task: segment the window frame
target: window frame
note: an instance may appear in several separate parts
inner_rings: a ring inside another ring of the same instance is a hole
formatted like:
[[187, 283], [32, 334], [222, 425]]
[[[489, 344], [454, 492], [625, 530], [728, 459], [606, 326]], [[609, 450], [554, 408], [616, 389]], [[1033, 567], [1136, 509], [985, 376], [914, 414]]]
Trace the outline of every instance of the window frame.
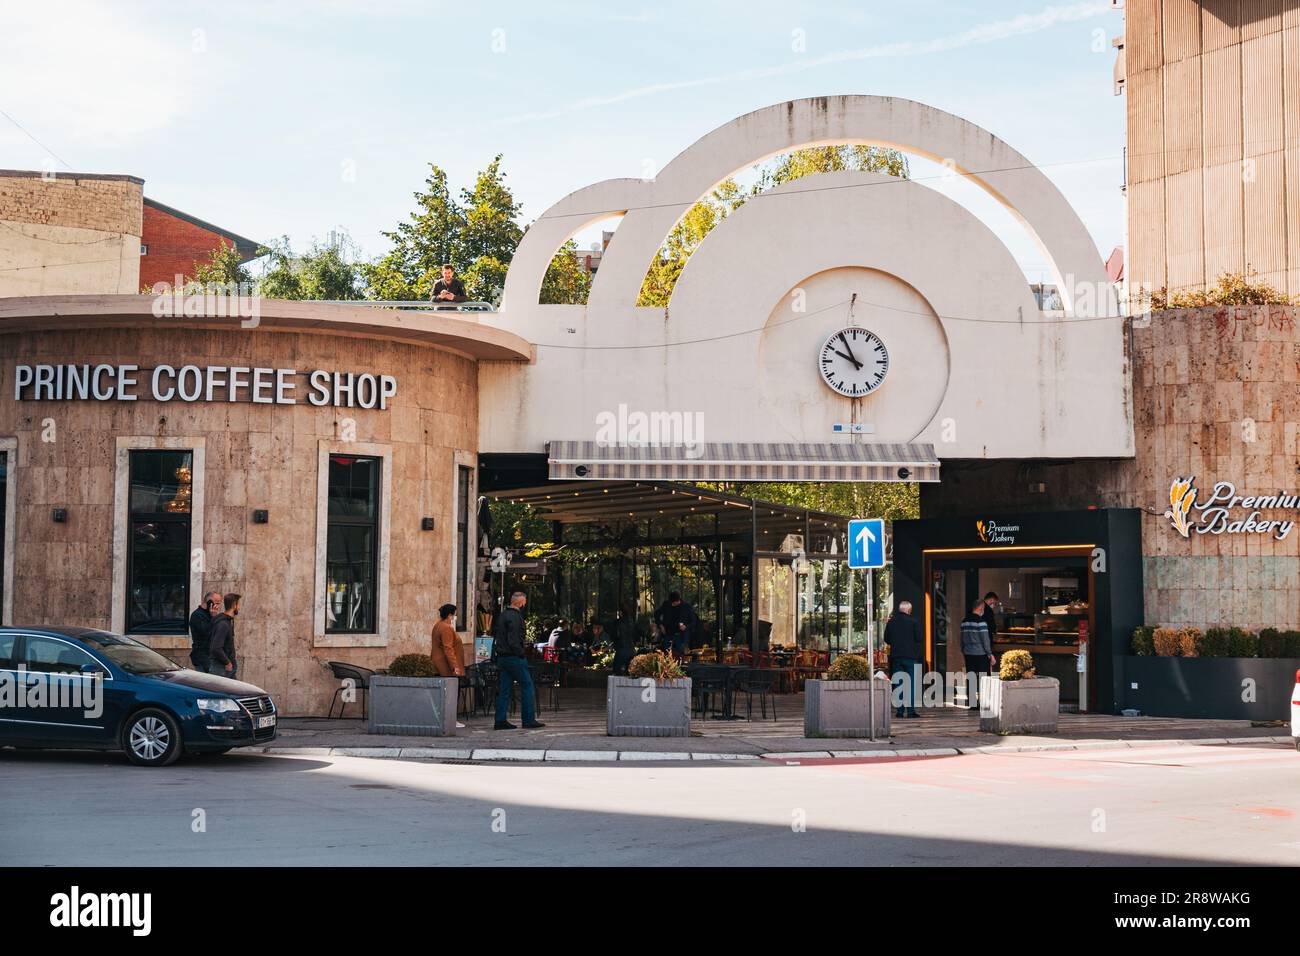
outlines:
[[[193, 489], [194, 455], [191, 449], [137, 449], [127, 451], [127, 484], [126, 539], [127, 545], [125, 575], [126, 616], [122, 633], [128, 635], [177, 635], [188, 636], [188, 618], [192, 584], [190, 575], [183, 570], [190, 567], [189, 556], [193, 554]], [[186, 528], [186, 557], [180, 577], [184, 587], [179, 628], [162, 628], [159, 624], [130, 625], [131, 601], [135, 572], [134, 562], [136, 550], [134, 530], [136, 523], [140, 521], [157, 524], [184, 524]], [[191, 509], [186, 512], [137, 512], [131, 509], [130, 490], [132, 486], [133, 465], [138, 455], [190, 455], [191, 483]]]
[[[329, 532], [335, 527], [371, 529], [374, 552], [370, 564], [369, 585], [372, 596], [371, 613], [372, 619], [366, 619], [364, 627], [350, 628], [331, 626], [327, 609], [324, 634], [332, 635], [370, 634], [376, 632], [378, 617], [378, 587], [381, 528], [385, 499], [383, 491], [383, 478], [385, 463], [382, 457], [373, 455], [347, 454], [346, 456], [359, 461], [373, 462], [376, 468], [373, 491], [375, 496], [373, 514], [367, 517], [330, 514], [328, 508], [330, 493], [330, 475], [328, 467], [325, 477], [326, 485], [326, 581], [328, 587], [329, 575]], [[331, 464], [334, 457], [345, 457], [344, 452], [330, 452], [327, 461]]]

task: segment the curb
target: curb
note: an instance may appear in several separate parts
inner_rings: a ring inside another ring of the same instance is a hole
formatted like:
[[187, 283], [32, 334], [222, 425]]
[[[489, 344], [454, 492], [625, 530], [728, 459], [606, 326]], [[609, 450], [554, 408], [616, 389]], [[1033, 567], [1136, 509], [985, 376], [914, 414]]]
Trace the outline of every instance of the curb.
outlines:
[[334, 756], [484, 763], [493, 762], [621, 762], [766, 761], [774, 763], [796, 764], [808, 760], [848, 759], [852, 760], [945, 757], [964, 755], [992, 755], [1026, 753], [1204, 745], [1219, 746], [1294, 743], [1294, 738], [1289, 735], [1222, 738], [1185, 738], [1154, 740], [1087, 741], [1021, 745], [983, 745], [971, 747], [925, 748], [755, 753], [717, 753], [685, 752], [561, 750], [491, 748], [463, 749], [422, 747], [250, 748], [246, 751], [268, 755], [305, 756]]

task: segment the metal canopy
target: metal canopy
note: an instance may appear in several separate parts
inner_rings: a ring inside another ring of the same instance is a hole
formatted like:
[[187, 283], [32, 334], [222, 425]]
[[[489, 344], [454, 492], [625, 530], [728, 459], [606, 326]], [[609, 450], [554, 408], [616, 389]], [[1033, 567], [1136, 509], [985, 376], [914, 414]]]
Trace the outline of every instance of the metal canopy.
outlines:
[[841, 534], [846, 533], [848, 518], [840, 515], [768, 502], [682, 484], [654, 481], [593, 481], [552, 482], [543, 486], [487, 492], [491, 499], [527, 504], [538, 510], [545, 519], [566, 524], [604, 524], [709, 517], [719, 536], [749, 535], [756, 527], [762, 537], [770, 540], [776, 535], [814, 533]]
[[940, 466], [931, 443], [701, 443], [694, 445], [613, 445], [592, 441], [553, 440], [547, 443], [549, 478], [561, 481], [647, 480], [652, 481], [815, 481], [872, 482], [895, 481], [938, 482]]

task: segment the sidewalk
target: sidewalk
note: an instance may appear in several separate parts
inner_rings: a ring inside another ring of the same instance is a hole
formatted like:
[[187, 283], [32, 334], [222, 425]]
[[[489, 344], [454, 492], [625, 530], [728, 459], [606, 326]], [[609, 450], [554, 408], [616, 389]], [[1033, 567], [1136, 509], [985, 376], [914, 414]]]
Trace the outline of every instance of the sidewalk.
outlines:
[[1173, 743], [1292, 743], [1288, 726], [1255, 727], [1246, 721], [1061, 714], [1058, 734], [1047, 736], [1002, 736], [979, 732], [978, 715], [952, 708], [926, 710], [918, 720], [894, 720], [888, 740], [803, 738], [803, 694], [777, 697], [778, 718], [762, 720], [756, 710], [752, 721], [693, 720], [691, 738], [610, 737], [605, 735], [604, 690], [566, 689], [558, 711], [545, 711], [539, 716], [548, 726], [538, 730], [495, 731], [490, 717], [462, 718], [468, 726], [453, 737], [442, 738], [367, 734], [365, 722], [359, 719], [281, 718], [278, 737], [264, 752], [444, 760], [587, 760], [591, 761], [761, 759], [954, 755], [958, 753], [1165, 745]]

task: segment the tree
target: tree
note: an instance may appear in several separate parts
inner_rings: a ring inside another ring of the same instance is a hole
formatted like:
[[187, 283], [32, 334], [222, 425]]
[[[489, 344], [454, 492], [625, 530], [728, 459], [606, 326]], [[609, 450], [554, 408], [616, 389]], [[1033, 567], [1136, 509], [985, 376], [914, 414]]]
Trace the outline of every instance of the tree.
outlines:
[[543, 304], [586, 304], [591, 286], [591, 277], [579, 262], [579, 250], [574, 240], [569, 240], [559, 250], [548, 268], [543, 281], [539, 302]]
[[464, 264], [462, 279], [469, 299], [494, 303], [499, 302], [504, 285], [505, 274], [524, 232], [516, 220], [521, 207], [505, 183], [505, 176], [501, 169], [502, 156], [498, 154], [484, 171], [479, 173], [472, 190], [462, 190], [463, 222], [458, 243], [459, 258]]
[[877, 172], [906, 179], [909, 173], [906, 157], [897, 150], [863, 145], [843, 145], [802, 149], [776, 157], [759, 168], [759, 175], [747, 195], [732, 178], [725, 180], [714, 191], [691, 207], [671, 232], [655, 261], [649, 266], [637, 305], [666, 307], [676, 282], [690, 256], [713, 228], [743, 204], [747, 197], [759, 196], [770, 188], [814, 174], [853, 170]]
[[899, 482], [727, 482], [723, 483], [699, 483], [702, 487], [770, 502], [854, 517], [882, 517], [888, 520], [919, 518], [919, 484]]
[[270, 248], [262, 250], [269, 258], [266, 269], [258, 283], [258, 294], [267, 298], [311, 300], [353, 300], [361, 298], [361, 268], [355, 262], [355, 249], [349, 238], [345, 235], [323, 245], [314, 241], [306, 254], [295, 257], [286, 236], [274, 242]]
[[205, 287], [212, 286], [230, 286], [234, 285], [247, 286], [252, 284], [252, 277], [234, 246], [227, 244], [223, 241], [210, 255], [205, 262], [195, 262], [194, 284]]
[[461, 234], [465, 226], [465, 213], [451, 196], [445, 171], [430, 163], [430, 174], [425, 183], [426, 191], [413, 193], [418, 207], [394, 231], [382, 233], [393, 245], [389, 252], [375, 262], [361, 266], [367, 298], [392, 301], [429, 299], [443, 263], [458, 264]]

